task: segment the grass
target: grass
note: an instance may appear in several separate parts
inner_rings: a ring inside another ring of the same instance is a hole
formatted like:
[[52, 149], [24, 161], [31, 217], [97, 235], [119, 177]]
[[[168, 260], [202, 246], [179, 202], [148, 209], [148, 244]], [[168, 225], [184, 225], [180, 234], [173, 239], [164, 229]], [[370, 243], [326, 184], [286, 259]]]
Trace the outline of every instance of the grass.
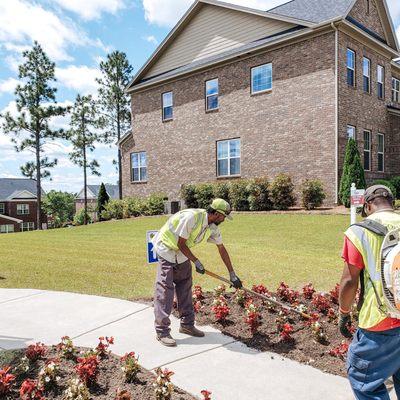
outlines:
[[[123, 298], [137, 298], [152, 296], [156, 265], [146, 265], [145, 240], [146, 230], [159, 229], [167, 218], [163, 216], [107, 222], [81, 227], [0, 235], [0, 288], [30, 288], [77, 292]], [[274, 290], [281, 280], [296, 288], [300, 288], [305, 283], [312, 282], [320, 290], [331, 289], [340, 278], [342, 267], [340, 255], [344, 232], [349, 222], [349, 217], [337, 215], [261, 215], [248, 214], [235, 216], [234, 221], [225, 222], [221, 227], [224, 242], [229, 251], [237, 273], [247, 286], [262, 283]], [[202, 244], [193, 250], [207, 268], [226, 276], [226, 271], [214, 245]], [[219, 284], [211, 278], [194, 274], [196, 282], [208, 290]]]

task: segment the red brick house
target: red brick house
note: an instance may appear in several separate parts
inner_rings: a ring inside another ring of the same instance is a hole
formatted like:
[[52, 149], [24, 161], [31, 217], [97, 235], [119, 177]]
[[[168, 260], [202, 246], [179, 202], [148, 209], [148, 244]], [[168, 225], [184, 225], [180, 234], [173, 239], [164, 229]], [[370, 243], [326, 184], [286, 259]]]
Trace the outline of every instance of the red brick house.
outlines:
[[[7, 233], [28, 231], [37, 229], [36, 222], [37, 207], [36, 186], [36, 180], [12, 178], [0, 178], [0, 233]], [[42, 227], [47, 228], [47, 217], [45, 213], [42, 213]]]
[[197, 0], [133, 79], [127, 89], [132, 101], [132, 132], [125, 135], [120, 142], [123, 160], [123, 192], [125, 196], [138, 195], [145, 196], [153, 192], [165, 192], [171, 201], [180, 201], [179, 194], [181, 184], [267, 176], [271, 178], [282, 172], [289, 173], [297, 186], [303, 179], [320, 178], [327, 193], [327, 203], [336, 204], [346, 144], [349, 137], [354, 137], [358, 144], [368, 181], [400, 175], [400, 81], [399, 46], [385, 0], [294, 0], [265, 12], [212, 0]]

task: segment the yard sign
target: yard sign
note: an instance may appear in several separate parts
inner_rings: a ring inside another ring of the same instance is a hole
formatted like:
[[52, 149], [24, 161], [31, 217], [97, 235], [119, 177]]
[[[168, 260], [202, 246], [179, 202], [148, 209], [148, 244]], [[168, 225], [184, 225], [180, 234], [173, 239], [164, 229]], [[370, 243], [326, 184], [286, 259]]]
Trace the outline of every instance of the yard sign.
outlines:
[[148, 264], [152, 264], [158, 262], [158, 260], [157, 255], [153, 246], [152, 241], [153, 237], [159, 232], [158, 231], [153, 231], [147, 231], [146, 235], [147, 249], [147, 262]]
[[364, 189], [356, 189], [355, 183], [353, 183], [351, 187], [351, 195], [350, 200], [351, 206], [351, 225], [355, 224], [356, 222], [356, 211], [358, 207], [363, 207], [364, 203], [364, 199], [365, 191]]

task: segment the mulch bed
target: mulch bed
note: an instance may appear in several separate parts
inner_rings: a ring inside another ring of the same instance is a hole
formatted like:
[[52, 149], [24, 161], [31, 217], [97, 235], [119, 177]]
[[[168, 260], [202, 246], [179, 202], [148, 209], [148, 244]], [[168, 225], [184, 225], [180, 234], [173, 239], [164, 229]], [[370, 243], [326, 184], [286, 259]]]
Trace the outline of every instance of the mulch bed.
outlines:
[[[153, 385], [155, 381], [155, 375], [141, 367], [135, 380], [131, 383], [127, 383], [121, 368], [121, 362], [119, 357], [110, 353], [105, 357], [100, 359], [99, 366], [99, 372], [95, 383], [87, 384], [90, 395], [90, 399], [107, 400], [113, 399], [126, 400], [155, 400], [156, 397]], [[17, 376], [10, 392], [5, 396], [0, 395], [0, 399], [20, 399], [19, 390], [23, 382], [27, 379], [37, 380], [40, 371], [46, 363], [46, 361], [56, 358], [60, 360], [60, 366], [58, 374], [60, 377], [59, 381], [49, 390], [45, 390], [43, 394], [45, 399], [55, 399], [60, 400], [65, 398], [65, 391], [71, 378], [76, 378], [77, 374], [75, 370], [76, 360], [60, 359], [60, 354], [56, 347], [47, 347], [45, 356], [31, 364], [28, 372], [24, 373], [19, 372], [18, 366], [25, 354], [25, 350], [17, 350], [0, 352], [0, 370], [6, 366], [12, 367], [9, 372]], [[177, 387], [174, 386], [173, 393], [171, 397], [172, 400], [194, 400], [195, 398]], [[118, 391], [128, 391], [123, 396], [115, 397]], [[87, 349], [76, 348], [79, 352]], [[0, 391], [1, 389], [1, 370], [0, 372]]]

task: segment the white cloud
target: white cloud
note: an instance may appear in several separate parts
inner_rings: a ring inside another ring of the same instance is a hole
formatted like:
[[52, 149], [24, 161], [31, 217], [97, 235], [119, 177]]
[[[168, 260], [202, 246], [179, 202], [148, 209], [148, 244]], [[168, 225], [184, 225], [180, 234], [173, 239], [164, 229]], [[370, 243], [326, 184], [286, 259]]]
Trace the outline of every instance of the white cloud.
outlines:
[[158, 45], [158, 40], [154, 37], [156, 36], [151, 35], [143, 37], [144, 40], [155, 45]]
[[97, 84], [94, 78], [99, 78], [101, 74], [100, 70], [96, 68], [91, 68], [84, 65], [79, 66], [71, 65], [65, 68], [56, 68], [55, 75], [60, 84], [70, 89], [73, 89], [83, 94], [95, 94], [97, 91]]
[[[387, 0], [388, 6], [393, 20], [395, 21], [399, 19], [400, 19], [400, 4], [399, 0]], [[400, 21], [396, 21], [399, 23], [400, 23]]]
[[121, 9], [125, 8], [125, 4], [124, 0], [85, 0], [84, 3], [80, 0], [55, 0], [60, 6], [79, 15], [82, 18], [86, 20], [98, 19], [102, 13], [108, 13], [115, 14]]
[[0, 82], [0, 95], [3, 93], [10, 93], [10, 94], [14, 93], [15, 89], [19, 82], [20, 81], [14, 78], [8, 78], [8, 79], [1, 81]]
[[[193, 0], [142, 0], [145, 13], [145, 17], [148, 22], [157, 25], [170, 27], [176, 24], [176, 22], [180, 19], [193, 3]], [[229, 3], [231, 3], [247, 7], [263, 10], [267, 10], [280, 4], [287, 2], [287, 0], [230, 0]]]

